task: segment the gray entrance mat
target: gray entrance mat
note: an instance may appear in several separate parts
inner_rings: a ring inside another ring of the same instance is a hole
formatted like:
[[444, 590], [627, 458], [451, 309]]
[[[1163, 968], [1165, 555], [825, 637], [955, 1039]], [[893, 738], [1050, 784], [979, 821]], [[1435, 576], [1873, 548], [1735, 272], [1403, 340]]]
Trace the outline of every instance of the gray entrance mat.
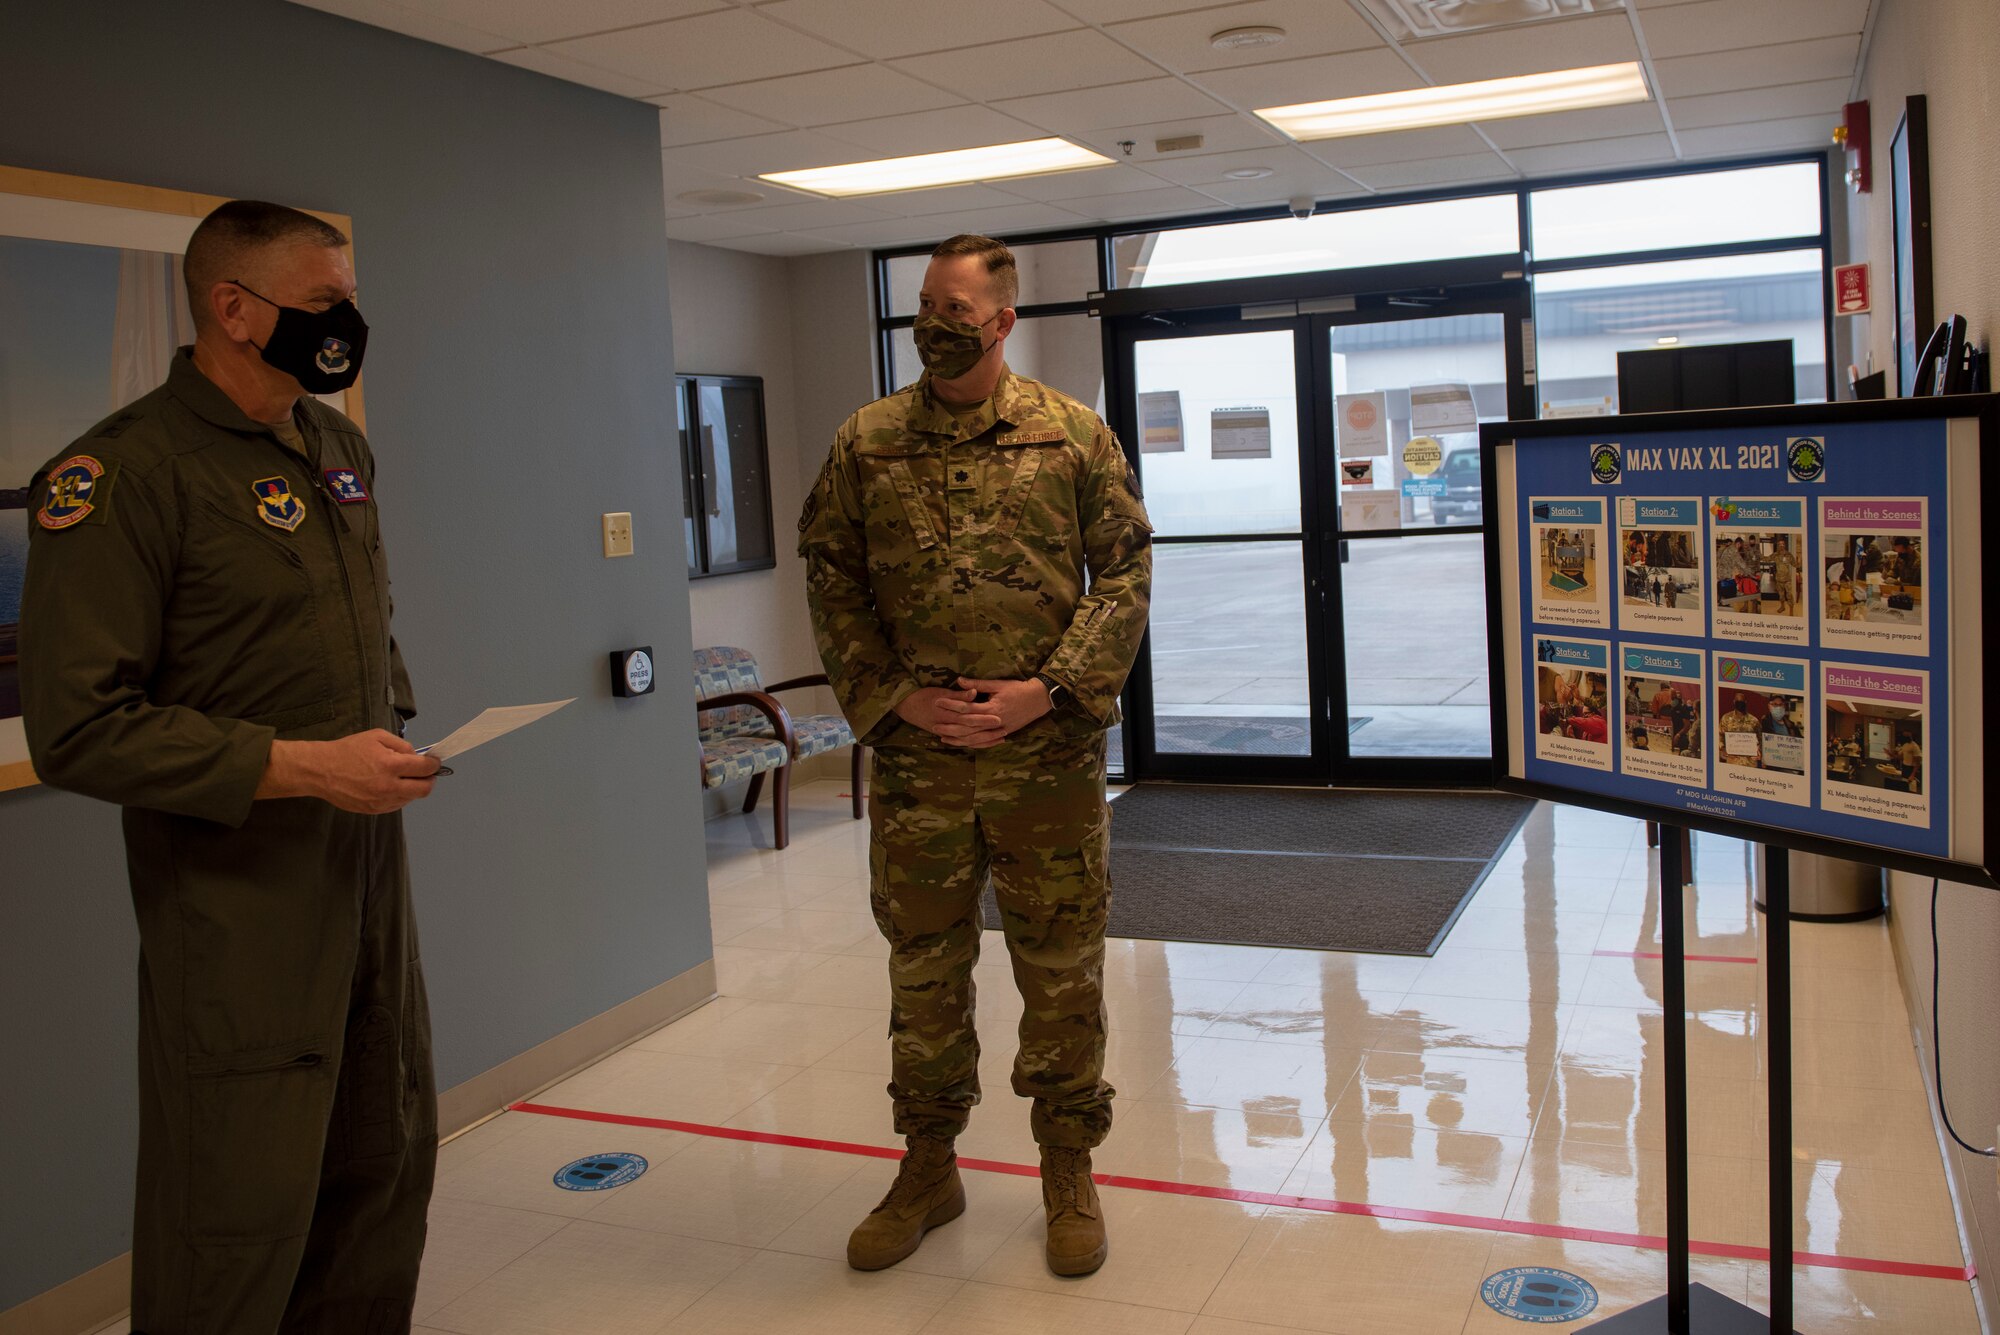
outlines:
[[[1427, 956], [1434, 952], [1472, 891], [1480, 884], [1534, 806], [1529, 800], [1500, 794], [1202, 787], [1148, 784], [1131, 790], [1113, 804], [1111, 936]], [[987, 928], [1001, 926], [990, 891], [983, 906]]]

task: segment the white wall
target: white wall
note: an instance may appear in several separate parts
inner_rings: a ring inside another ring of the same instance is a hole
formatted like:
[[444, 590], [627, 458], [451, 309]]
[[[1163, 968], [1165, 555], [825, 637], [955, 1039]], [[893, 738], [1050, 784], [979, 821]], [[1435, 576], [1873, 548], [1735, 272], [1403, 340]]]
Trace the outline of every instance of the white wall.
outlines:
[[[776, 567], [689, 581], [689, 602], [695, 646], [737, 646], [754, 653], [766, 683], [821, 672], [804, 596], [804, 564], [796, 554], [796, 524], [804, 499], [827, 455], [833, 431], [848, 414], [876, 396], [868, 256], [860, 251], [787, 259], [674, 241], [669, 252], [677, 277], [671, 291], [675, 369], [680, 374], [754, 375], [763, 378]], [[783, 703], [795, 713], [834, 712], [833, 696], [824, 689], [787, 693]], [[846, 772], [844, 752], [805, 766], [801, 777]], [[714, 815], [742, 795], [739, 785], [709, 802]], [[679, 529], [659, 533], [653, 540], [681, 544]]]
[[[1867, 196], [1848, 195], [1849, 259], [1870, 262], [1876, 315], [1855, 317], [1854, 339], [1879, 368], [1892, 366], [1892, 237], [1889, 145], [1907, 95], [1927, 96], [1936, 313], [1965, 315], [1971, 342], [1988, 347], [2000, 319], [2000, 214], [1994, 207], [1992, 127], [2000, 116], [2000, 25], [1988, 0], [1878, 0], [1880, 10], [1860, 94], [1871, 103], [1874, 190]], [[2000, 1061], [1994, 1060], [1993, 1016], [2000, 1007], [2000, 893], [1947, 883], [1941, 897], [1943, 1064], [1948, 1105], [1961, 1133], [1983, 1147], [1993, 1145], [2000, 1116]], [[1894, 934], [1928, 1073], [1931, 1065], [1929, 880], [1898, 873], [1890, 878]], [[1953, 1149], [1950, 1162], [1989, 1313], [2000, 1309], [2000, 1195], [1996, 1195], [1993, 1161]]]

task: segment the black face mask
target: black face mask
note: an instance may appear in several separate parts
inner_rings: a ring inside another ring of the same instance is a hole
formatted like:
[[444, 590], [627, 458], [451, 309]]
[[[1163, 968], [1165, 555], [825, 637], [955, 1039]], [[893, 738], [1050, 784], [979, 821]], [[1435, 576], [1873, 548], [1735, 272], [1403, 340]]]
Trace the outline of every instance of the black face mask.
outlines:
[[230, 280], [234, 285], [278, 309], [279, 317], [270, 338], [259, 350], [265, 363], [294, 377], [309, 394], [329, 394], [344, 390], [358, 380], [369, 329], [351, 300], [343, 300], [320, 312], [280, 305], [236, 280]]

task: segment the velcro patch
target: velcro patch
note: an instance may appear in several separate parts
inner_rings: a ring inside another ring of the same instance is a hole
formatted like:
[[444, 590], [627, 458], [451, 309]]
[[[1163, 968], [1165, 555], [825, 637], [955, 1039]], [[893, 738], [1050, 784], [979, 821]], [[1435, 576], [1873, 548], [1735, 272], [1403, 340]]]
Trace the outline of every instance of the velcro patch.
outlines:
[[1059, 428], [1046, 428], [1042, 429], [1023, 429], [1001, 435], [996, 438], [996, 444], [1004, 446], [1051, 443], [1067, 440], [1067, 433]]
[[115, 474], [91, 455], [76, 455], [50, 469], [46, 483], [46, 495], [36, 517], [42, 528], [56, 532], [93, 520], [102, 522]]
[[345, 468], [325, 469], [323, 474], [329, 495], [338, 503], [343, 505], [367, 502], [369, 496], [356, 470]]

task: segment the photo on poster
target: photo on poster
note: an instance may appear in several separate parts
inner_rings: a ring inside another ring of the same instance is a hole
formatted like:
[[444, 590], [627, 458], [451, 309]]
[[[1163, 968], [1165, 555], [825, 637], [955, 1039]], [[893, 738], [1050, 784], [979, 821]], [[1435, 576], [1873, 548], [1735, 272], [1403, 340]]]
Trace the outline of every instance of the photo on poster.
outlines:
[[1619, 769], [1626, 774], [1681, 785], [1708, 787], [1704, 715], [1704, 654], [1699, 650], [1626, 643], [1619, 646], [1619, 687], [1621, 695]]
[[1826, 810], [1927, 829], [1931, 826], [1928, 763], [1931, 738], [1926, 734], [1928, 674], [1924, 671], [1829, 663], [1821, 666], [1825, 723], [1821, 805]]
[[1807, 691], [1809, 665], [1799, 660], [1761, 658], [1719, 652], [1714, 655], [1714, 686], [1711, 697], [1715, 765], [1712, 786], [1716, 791], [1803, 806], [1811, 804], [1807, 760], [1811, 743]]
[[1717, 497], [1710, 500], [1709, 580], [1715, 595], [1711, 633], [1716, 637], [1775, 644], [1804, 645], [1810, 642], [1805, 581], [1806, 558], [1805, 501], [1799, 500]]
[[1532, 616], [1537, 621], [1559, 625], [1610, 629], [1611, 619], [1605, 584], [1605, 502], [1601, 499], [1531, 498], [1528, 531], [1535, 576]]
[[1607, 642], [1536, 636], [1536, 731], [1535, 753], [1538, 759], [1608, 772], [1614, 769], [1610, 733], [1610, 646]]
[[1702, 557], [1702, 501], [1698, 498], [1627, 497], [1617, 500], [1621, 583], [1619, 620], [1622, 627], [1698, 636], [1706, 634], [1706, 604]]
[[1926, 505], [1925, 498], [1820, 498], [1820, 560], [1823, 576], [1821, 641], [1824, 646], [1887, 653], [1927, 654], [1930, 649], [1925, 593]]

